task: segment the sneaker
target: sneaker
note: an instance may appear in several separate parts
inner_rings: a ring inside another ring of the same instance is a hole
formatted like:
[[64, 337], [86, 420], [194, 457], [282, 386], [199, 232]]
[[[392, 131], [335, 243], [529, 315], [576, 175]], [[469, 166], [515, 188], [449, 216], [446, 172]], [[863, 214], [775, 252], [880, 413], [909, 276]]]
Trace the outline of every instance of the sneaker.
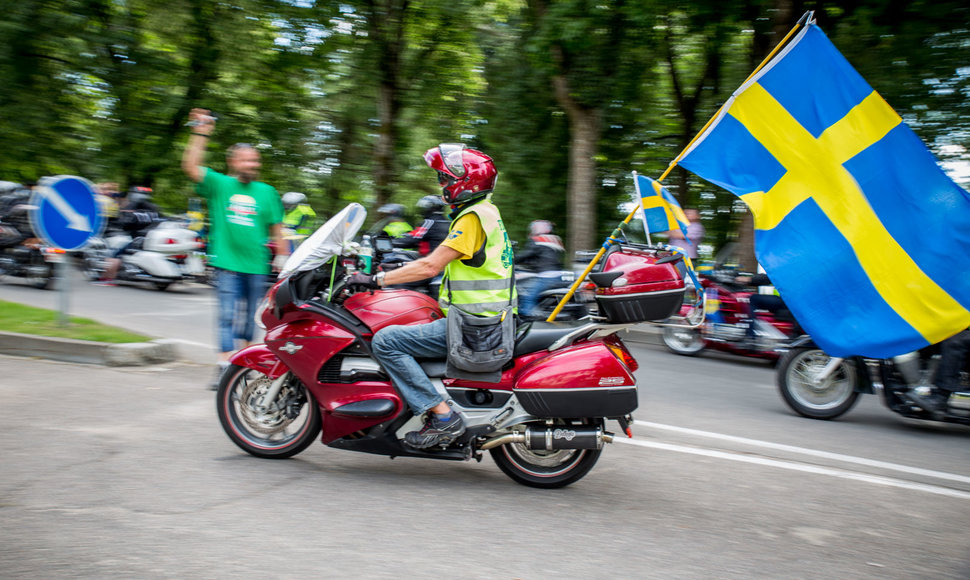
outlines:
[[935, 418], [940, 418], [946, 414], [947, 407], [948, 393], [944, 393], [930, 387], [922, 386], [910, 390], [905, 394], [906, 398], [929, 413]]
[[405, 444], [416, 449], [426, 449], [437, 445], [447, 446], [465, 432], [466, 428], [460, 413], [452, 411], [450, 420], [444, 421], [439, 419], [435, 413], [431, 413], [429, 418], [421, 430], [407, 433], [404, 439]]

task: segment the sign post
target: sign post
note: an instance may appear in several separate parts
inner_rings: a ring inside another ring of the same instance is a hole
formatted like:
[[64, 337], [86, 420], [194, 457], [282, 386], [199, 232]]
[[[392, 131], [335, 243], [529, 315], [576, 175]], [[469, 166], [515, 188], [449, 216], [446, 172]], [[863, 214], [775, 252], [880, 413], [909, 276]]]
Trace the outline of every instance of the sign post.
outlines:
[[[80, 249], [87, 245], [92, 237], [100, 234], [103, 224], [103, 217], [92, 184], [83, 178], [71, 176], [57, 176], [42, 179], [34, 191], [31, 203], [33, 207], [30, 216], [34, 232], [49, 245], [65, 251], [72, 251]], [[60, 325], [68, 325], [69, 280], [69, 260], [63, 255], [59, 266], [60, 290]]]

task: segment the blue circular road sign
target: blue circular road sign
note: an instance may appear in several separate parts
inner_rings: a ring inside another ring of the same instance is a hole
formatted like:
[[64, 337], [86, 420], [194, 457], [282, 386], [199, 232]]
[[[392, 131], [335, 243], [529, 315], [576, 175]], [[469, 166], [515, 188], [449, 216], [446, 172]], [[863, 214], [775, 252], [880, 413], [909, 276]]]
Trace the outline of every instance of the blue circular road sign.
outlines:
[[103, 218], [92, 184], [85, 179], [71, 176], [60, 176], [43, 179], [33, 191], [31, 221], [36, 234], [51, 245], [66, 250], [75, 250], [84, 247], [92, 237], [99, 235], [103, 224]]

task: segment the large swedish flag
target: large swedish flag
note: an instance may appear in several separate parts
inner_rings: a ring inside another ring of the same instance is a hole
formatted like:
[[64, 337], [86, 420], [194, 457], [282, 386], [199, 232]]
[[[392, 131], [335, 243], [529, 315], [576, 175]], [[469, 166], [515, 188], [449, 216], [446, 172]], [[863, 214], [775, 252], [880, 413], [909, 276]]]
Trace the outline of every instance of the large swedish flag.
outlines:
[[970, 325], [970, 196], [945, 175], [923, 143], [880, 96], [857, 73], [816, 25], [810, 23], [768, 64], [733, 94], [706, 131], [682, 154], [680, 165], [741, 197], [754, 214], [757, 257], [798, 320], [826, 352], [834, 356], [860, 355], [884, 358], [938, 342]]

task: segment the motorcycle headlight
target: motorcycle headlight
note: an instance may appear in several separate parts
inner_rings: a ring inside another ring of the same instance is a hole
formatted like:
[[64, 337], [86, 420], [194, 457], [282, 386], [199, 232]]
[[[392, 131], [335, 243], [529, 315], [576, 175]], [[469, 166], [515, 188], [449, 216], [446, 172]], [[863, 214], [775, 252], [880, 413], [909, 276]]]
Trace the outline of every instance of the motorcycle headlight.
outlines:
[[255, 312], [254, 319], [256, 325], [263, 330], [268, 330], [262, 320], [264, 312], [268, 309], [271, 309], [275, 307], [274, 295], [266, 295], [261, 302]]

